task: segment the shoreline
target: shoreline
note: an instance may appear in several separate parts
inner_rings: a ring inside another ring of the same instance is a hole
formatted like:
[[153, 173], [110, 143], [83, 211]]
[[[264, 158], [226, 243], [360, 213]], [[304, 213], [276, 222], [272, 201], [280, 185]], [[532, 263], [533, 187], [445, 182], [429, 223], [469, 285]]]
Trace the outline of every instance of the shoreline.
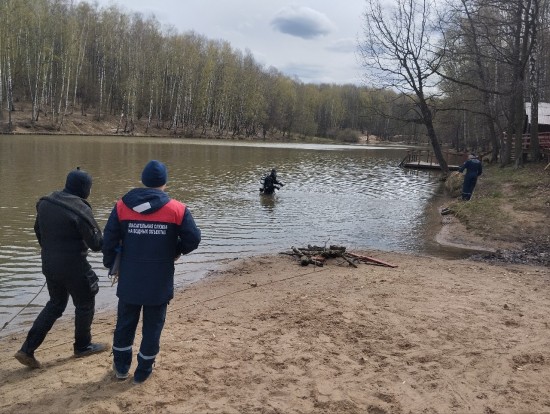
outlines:
[[[182, 413], [242, 413], [246, 412], [289, 413], [357, 413], [361, 412], [406, 414], [412, 412], [550, 412], [550, 397], [544, 391], [550, 388], [550, 332], [543, 310], [550, 306], [547, 290], [550, 275], [545, 267], [530, 265], [498, 264], [399, 252], [365, 251], [366, 255], [395, 264], [397, 268], [360, 264], [356, 270], [338, 259], [330, 259], [324, 267], [302, 267], [295, 258], [284, 255], [262, 255], [231, 260], [187, 286], [177, 289], [169, 311], [153, 376], [141, 386], [114, 379], [109, 351], [78, 360], [72, 357], [73, 318], [68, 311], [54, 327], [36, 354], [44, 368], [31, 371], [12, 358], [27, 333], [22, 329], [0, 339], [0, 389], [2, 393], [1, 413], [57, 413], [66, 410], [76, 413], [126, 413], [135, 412]], [[487, 241], [469, 233], [460, 223], [439, 214], [446, 197], [430, 206], [432, 233], [435, 242], [472, 251]], [[94, 340], [111, 344], [117, 309], [97, 310], [92, 329]], [[139, 326], [133, 354], [139, 350], [140, 331]], [[484, 246], [484, 251], [498, 250], [499, 246]]]
[[[89, 413], [151, 412], [164, 413], [328, 413], [491, 412], [545, 412], [550, 410], [550, 332], [545, 311], [550, 305], [547, 289], [550, 278], [546, 268], [511, 264], [498, 265], [389, 252], [364, 252], [399, 267], [393, 268], [360, 264], [356, 269], [333, 258], [323, 267], [301, 267], [295, 259], [285, 255], [253, 257], [235, 260], [177, 293], [169, 308], [159, 356], [151, 379], [136, 387], [129, 381], [116, 381], [111, 370], [111, 357], [108, 352], [81, 359], [72, 358], [72, 321], [55, 325], [36, 355], [44, 367], [34, 371], [21, 366], [12, 356], [23, 339], [21, 333], [2, 340], [0, 382], [3, 397], [0, 412], [56, 413], [60, 412]], [[114, 313], [103, 312], [94, 318], [93, 333], [95, 340], [111, 343], [115, 320]]]
[[513, 250], [522, 248], [519, 243], [490, 240], [474, 234], [466, 228], [457, 217], [451, 214], [444, 216], [440, 214], [444, 204], [448, 204], [448, 200], [443, 200], [436, 205], [437, 215], [440, 218], [439, 229], [434, 236], [434, 241], [442, 246], [461, 249], [466, 252], [479, 253], [494, 253], [500, 250], [507, 249]]
[[[439, 253], [428, 247], [428, 253], [395, 252], [396, 254], [413, 255], [421, 255], [438, 259], [467, 259], [475, 254], [493, 253], [505, 248], [514, 249], [520, 248], [519, 243], [505, 243], [492, 240], [488, 242], [484, 239], [469, 232], [463, 224], [453, 215], [442, 216], [440, 213], [443, 207], [450, 199], [444, 195], [440, 195], [427, 207], [428, 225], [430, 229], [427, 233], [432, 242], [442, 247], [444, 251]], [[12, 320], [8, 321], [2, 329], [6, 329], [5, 333], [0, 336], [0, 342], [8, 335], [19, 335], [27, 332], [36, 316], [18, 324], [12, 324]], [[101, 304], [96, 304], [96, 318], [100, 315], [108, 315], [116, 317], [116, 289], [111, 287], [114, 303], [106, 303], [105, 298]], [[217, 273], [216, 269], [203, 272], [203, 276], [194, 281], [182, 286], [175, 286], [175, 295], [193, 285], [198, 284]], [[71, 306], [70, 304], [63, 316], [55, 324], [72, 323]], [[219, 270], [231, 265], [236, 260], [245, 260], [249, 257], [242, 258], [228, 259], [218, 265]], [[375, 250], [375, 254], [395, 253], [391, 251], [382, 251]], [[47, 295], [45, 285], [40, 292]], [[265, 254], [258, 254], [250, 257], [262, 257]], [[451, 248], [451, 252], [444, 249]], [[460, 253], [451, 253], [456, 250]]]
[[[44, 368], [31, 371], [12, 358], [23, 341], [28, 325], [0, 339], [0, 412], [5, 413], [226, 413], [351, 413], [387, 414], [432, 413], [499, 413], [550, 412], [550, 326], [548, 320], [550, 271], [539, 264], [517, 264], [413, 253], [366, 250], [357, 252], [398, 266], [394, 268], [361, 264], [355, 269], [342, 259], [329, 259], [324, 267], [302, 267], [296, 259], [283, 254], [246, 257], [226, 262], [193, 283], [178, 288], [169, 308], [153, 376], [141, 386], [115, 379], [112, 370], [112, 356], [107, 352], [80, 359], [72, 357], [73, 328], [72, 306], [55, 325], [35, 355]], [[441, 207], [452, 199], [438, 195], [426, 210], [425, 240], [465, 252], [497, 252], [501, 249], [518, 248], [518, 244], [476, 236], [453, 216], [441, 216]], [[94, 341], [112, 343], [117, 308], [97, 310], [92, 329]], [[140, 331], [138, 327], [133, 360], [139, 349]]]
[[[398, 254], [413, 255], [413, 254], [442, 259], [449, 258], [466, 258], [476, 253], [494, 252], [503, 246], [493, 247], [483, 246], [483, 239], [468, 232], [455, 216], [442, 216], [438, 213], [446, 200], [444, 196], [442, 200], [437, 200], [427, 207], [426, 214], [430, 217], [428, 226], [432, 229], [428, 233], [432, 242], [444, 248], [451, 248], [460, 252], [459, 254], [446, 252], [438, 254], [429, 248], [432, 252], [425, 253], [395, 252]], [[7, 336], [23, 334], [27, 332], [38, 313], [33, 318], [17, 323], [10, 319], [2, 329], [6, 332], [0, 332], [0, 341]], [[96, 303], [96, 316], [107, 314], [116, 318], [116, 289], [111, 288], [114, 303], [108, 303], [104, 297], [100, 303]], [[215, 274], [218, 270], [205, 270], [203, 276], [194, 281], [182, 286], [175, 286], [175, 295], [193, 285], [199, 283]], [[71, 324], [74, 317], [71, 313], [71, 303], [63, 315], [56, 323], [56, 325], [64, 323]], [[222, 269], [232, 264], [236, 260], [244, 260], [242, 258], [227, 259], [217, 267]], [[45, 284], [39, 293], [47, 296], [47, 290]], [[391, 253], [391, 251], [375, 251], [375, 253]], [[266, 254], [258, 254], [250, 257], [262, 257]]]

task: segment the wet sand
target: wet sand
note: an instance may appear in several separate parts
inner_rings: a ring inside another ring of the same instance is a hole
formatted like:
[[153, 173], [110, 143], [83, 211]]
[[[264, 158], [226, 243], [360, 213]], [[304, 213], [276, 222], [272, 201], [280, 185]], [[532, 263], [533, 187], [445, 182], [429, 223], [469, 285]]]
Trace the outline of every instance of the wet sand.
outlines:
[[[550, 413], [550, 329], [548, 315], [550, 304], [548, 267], [501, 265], [386, 252], [360, 252], [399, 266], [395, 268], [359, 264], [357, 269], [338, 259], [333, 259], [323, 267], [301, 267], [295, 258], [284, 255], [239, 259], [179, 292], [171, 303], [154, 374], [140, 386], [114, 378], [109, 351], [78, 360], [72, 357], [72, 321], [57, 324], [36, 354], [44, 368], [33, 371], [19, 364], [13, 357], [24, 337], [17, 333], [1, 340], [0, 364], [0, 412], [5, 413], [457, 413]], [[110, 342], [115, 321], [112, 311], [98, 314], [93, 324], [94, 340]]]

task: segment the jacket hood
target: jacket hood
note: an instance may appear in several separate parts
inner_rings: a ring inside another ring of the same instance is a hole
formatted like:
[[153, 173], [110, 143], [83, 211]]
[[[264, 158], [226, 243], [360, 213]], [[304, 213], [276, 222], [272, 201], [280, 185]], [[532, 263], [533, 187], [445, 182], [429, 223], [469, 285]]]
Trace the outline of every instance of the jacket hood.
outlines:
[[65, 186], [64, 191], [70, 194], [75, 195], [84, 199], [87, 199], [90, 194], [91, 189], [92, 185], [92, 178], [87, 172], [80, 169], [80, 166], [68, 173]]
[[130, 191], [122, 197], [122, 200], [125, 205], [135, 211], [141, 214], [149, 214], [153, 213], [161, 208], [170, 201], [170, 197], [162, 190], [151, 188], [137, 188]]

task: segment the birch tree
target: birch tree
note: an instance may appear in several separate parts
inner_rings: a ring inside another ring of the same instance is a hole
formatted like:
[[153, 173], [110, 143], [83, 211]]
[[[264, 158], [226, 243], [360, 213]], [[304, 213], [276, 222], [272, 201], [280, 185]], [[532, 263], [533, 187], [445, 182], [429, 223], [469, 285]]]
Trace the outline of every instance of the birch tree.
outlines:
[[11, 54], [12, 48], [12, 37], [9, 32], [9, 28], [11, 27], [11, 21], [10, 16], [12, 12], [12, 1], [5, 1], [3, 11], [5, 25], [3, 29], [3, 35], [5, 47], [4, 60], [6, 64], [6, 107], [8, 114], [8, 131], [13, 131], [12, 112], [14, 110], [13, 103], [13, 86]]
[[539, 143], [539, 120], [538, 116], [540, 93], [539, 95], [540, 83], [540, 61], [543, 55], [542, 52], [541, 39], [539, 39], [540, 28], [543, 17], [539, 10], [539, 5], [537, 1], [533, 6], [533, 11], [534, 15], [532, 17], [534, 21], [531, 27], [531, 35], [533, 46], [529, 58], [529, 90], [531, 105], [530, 118], [529, 116], [531, 126], [530, 133], [530, 145], [531, 159], [537, 161], [541, 159], [541, 151]]

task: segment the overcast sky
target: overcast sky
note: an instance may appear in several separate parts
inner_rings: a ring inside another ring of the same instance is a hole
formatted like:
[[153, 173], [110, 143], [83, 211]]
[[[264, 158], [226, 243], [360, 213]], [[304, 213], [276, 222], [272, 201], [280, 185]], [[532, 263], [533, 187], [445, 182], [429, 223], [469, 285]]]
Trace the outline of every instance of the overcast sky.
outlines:
[[362, 71], [356, 50], [358, 41], [361, 37], [365, 0], [142, 0], [95, 0], [100, 7], [116, 5], [125, 12], [140, 12], [146, 17], [153, 14], [162, 25], [172, 26], [180, 33], [193, 31], [210, 39], [220, 39], [228, 41], [234, 49], [250, 50], [257, 62], [267, 68], [272, 66], [289, 76], [296, 77], [305, 83], [332, 83], [341, 84], [350, 83], [361, 85]]

